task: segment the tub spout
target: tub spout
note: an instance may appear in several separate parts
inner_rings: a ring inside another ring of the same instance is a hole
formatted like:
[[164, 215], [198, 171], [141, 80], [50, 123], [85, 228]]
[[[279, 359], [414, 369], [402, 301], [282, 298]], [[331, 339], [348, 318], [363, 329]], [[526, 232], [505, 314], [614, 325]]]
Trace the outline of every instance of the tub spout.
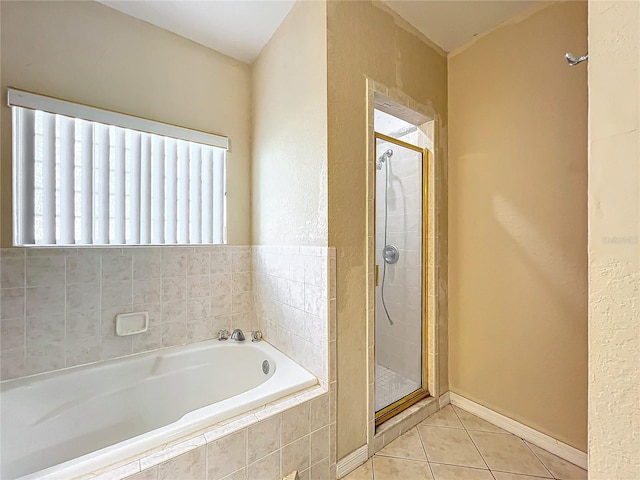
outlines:
[[245, 336], [242, 330], [240, 329], [235, 329], [231, 335], [231, 339], [235, 341], [240, 341], [240, 342], [245, 340]]

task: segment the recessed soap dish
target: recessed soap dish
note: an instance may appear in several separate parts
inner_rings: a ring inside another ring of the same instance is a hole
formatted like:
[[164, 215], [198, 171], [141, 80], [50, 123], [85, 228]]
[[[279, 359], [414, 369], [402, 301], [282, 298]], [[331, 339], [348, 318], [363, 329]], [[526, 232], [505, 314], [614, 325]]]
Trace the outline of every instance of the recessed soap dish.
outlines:
[[138, 312], [119, 314], [116, 315], [116, 334], [119, 336], [127, 336], [142, 333], [148, 330], [149, 317], [148, 312]]

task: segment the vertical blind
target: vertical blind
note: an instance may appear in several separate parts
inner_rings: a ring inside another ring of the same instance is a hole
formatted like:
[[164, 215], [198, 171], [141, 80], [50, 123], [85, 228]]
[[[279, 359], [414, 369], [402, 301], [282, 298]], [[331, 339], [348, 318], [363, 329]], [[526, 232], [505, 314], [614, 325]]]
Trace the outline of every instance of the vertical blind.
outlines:
[[225, 148], [54, 113], [13, 105], [14, 209], [14, 235], [16, 245], [113, 245], [225, 243]]

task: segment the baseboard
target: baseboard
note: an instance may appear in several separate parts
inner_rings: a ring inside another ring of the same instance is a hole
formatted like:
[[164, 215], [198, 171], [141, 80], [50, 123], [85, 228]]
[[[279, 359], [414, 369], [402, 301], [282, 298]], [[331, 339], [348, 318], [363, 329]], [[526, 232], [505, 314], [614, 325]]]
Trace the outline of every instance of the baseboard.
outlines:
[[438, 402], [439, 400], [438, 406], [440, 409], [450, 404], [451, 402], [450, 391], [447, 391], [439, 397]]
[[350, 454], [344, 457], [337, 462], [336, 471], [336, 475], [338, 479], [339, 479], [345, 476], [368, 460], [368, 448], [366, 444], [362, 446]]
[[450, 400], [451, 404], [467, 411], [539, 447], [552, 453], [565, 460], [585, 469], [588, 467], [587, 454], [534, 429], [490, 409], [452, 392], [446, 392], [450, 394]]

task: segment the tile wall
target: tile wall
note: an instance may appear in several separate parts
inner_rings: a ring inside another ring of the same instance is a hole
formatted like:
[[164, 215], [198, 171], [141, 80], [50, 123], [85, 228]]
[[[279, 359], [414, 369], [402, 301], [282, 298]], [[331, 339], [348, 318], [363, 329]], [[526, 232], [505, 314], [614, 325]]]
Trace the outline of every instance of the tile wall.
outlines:
[[[18, 248], [0, 250], [0, 355], [2, 380], [115, 358], [165, 347], [192, 343], [217, 337], [218, 330], [224, 328], [250, 330], [255, 327], [251, 267], [251, 248], [247, 246], [200, 246], [196, 247], [83, 248], [73, 249]], [[115, 314], [133, 311], [149, 311], [150, 322], [148, 332], [121, 338], [115, 334]]]
[[335, 355], [335, 268], [336, 262], [335, 249], [318, 247], [281, 247], [259, 246], [253, 248], [253, 279], [256, 316], [259, 327], [273, 345], [317, 376], [325, 386], [329, 385], [331, 376], [328, 360], [332, 351]]

